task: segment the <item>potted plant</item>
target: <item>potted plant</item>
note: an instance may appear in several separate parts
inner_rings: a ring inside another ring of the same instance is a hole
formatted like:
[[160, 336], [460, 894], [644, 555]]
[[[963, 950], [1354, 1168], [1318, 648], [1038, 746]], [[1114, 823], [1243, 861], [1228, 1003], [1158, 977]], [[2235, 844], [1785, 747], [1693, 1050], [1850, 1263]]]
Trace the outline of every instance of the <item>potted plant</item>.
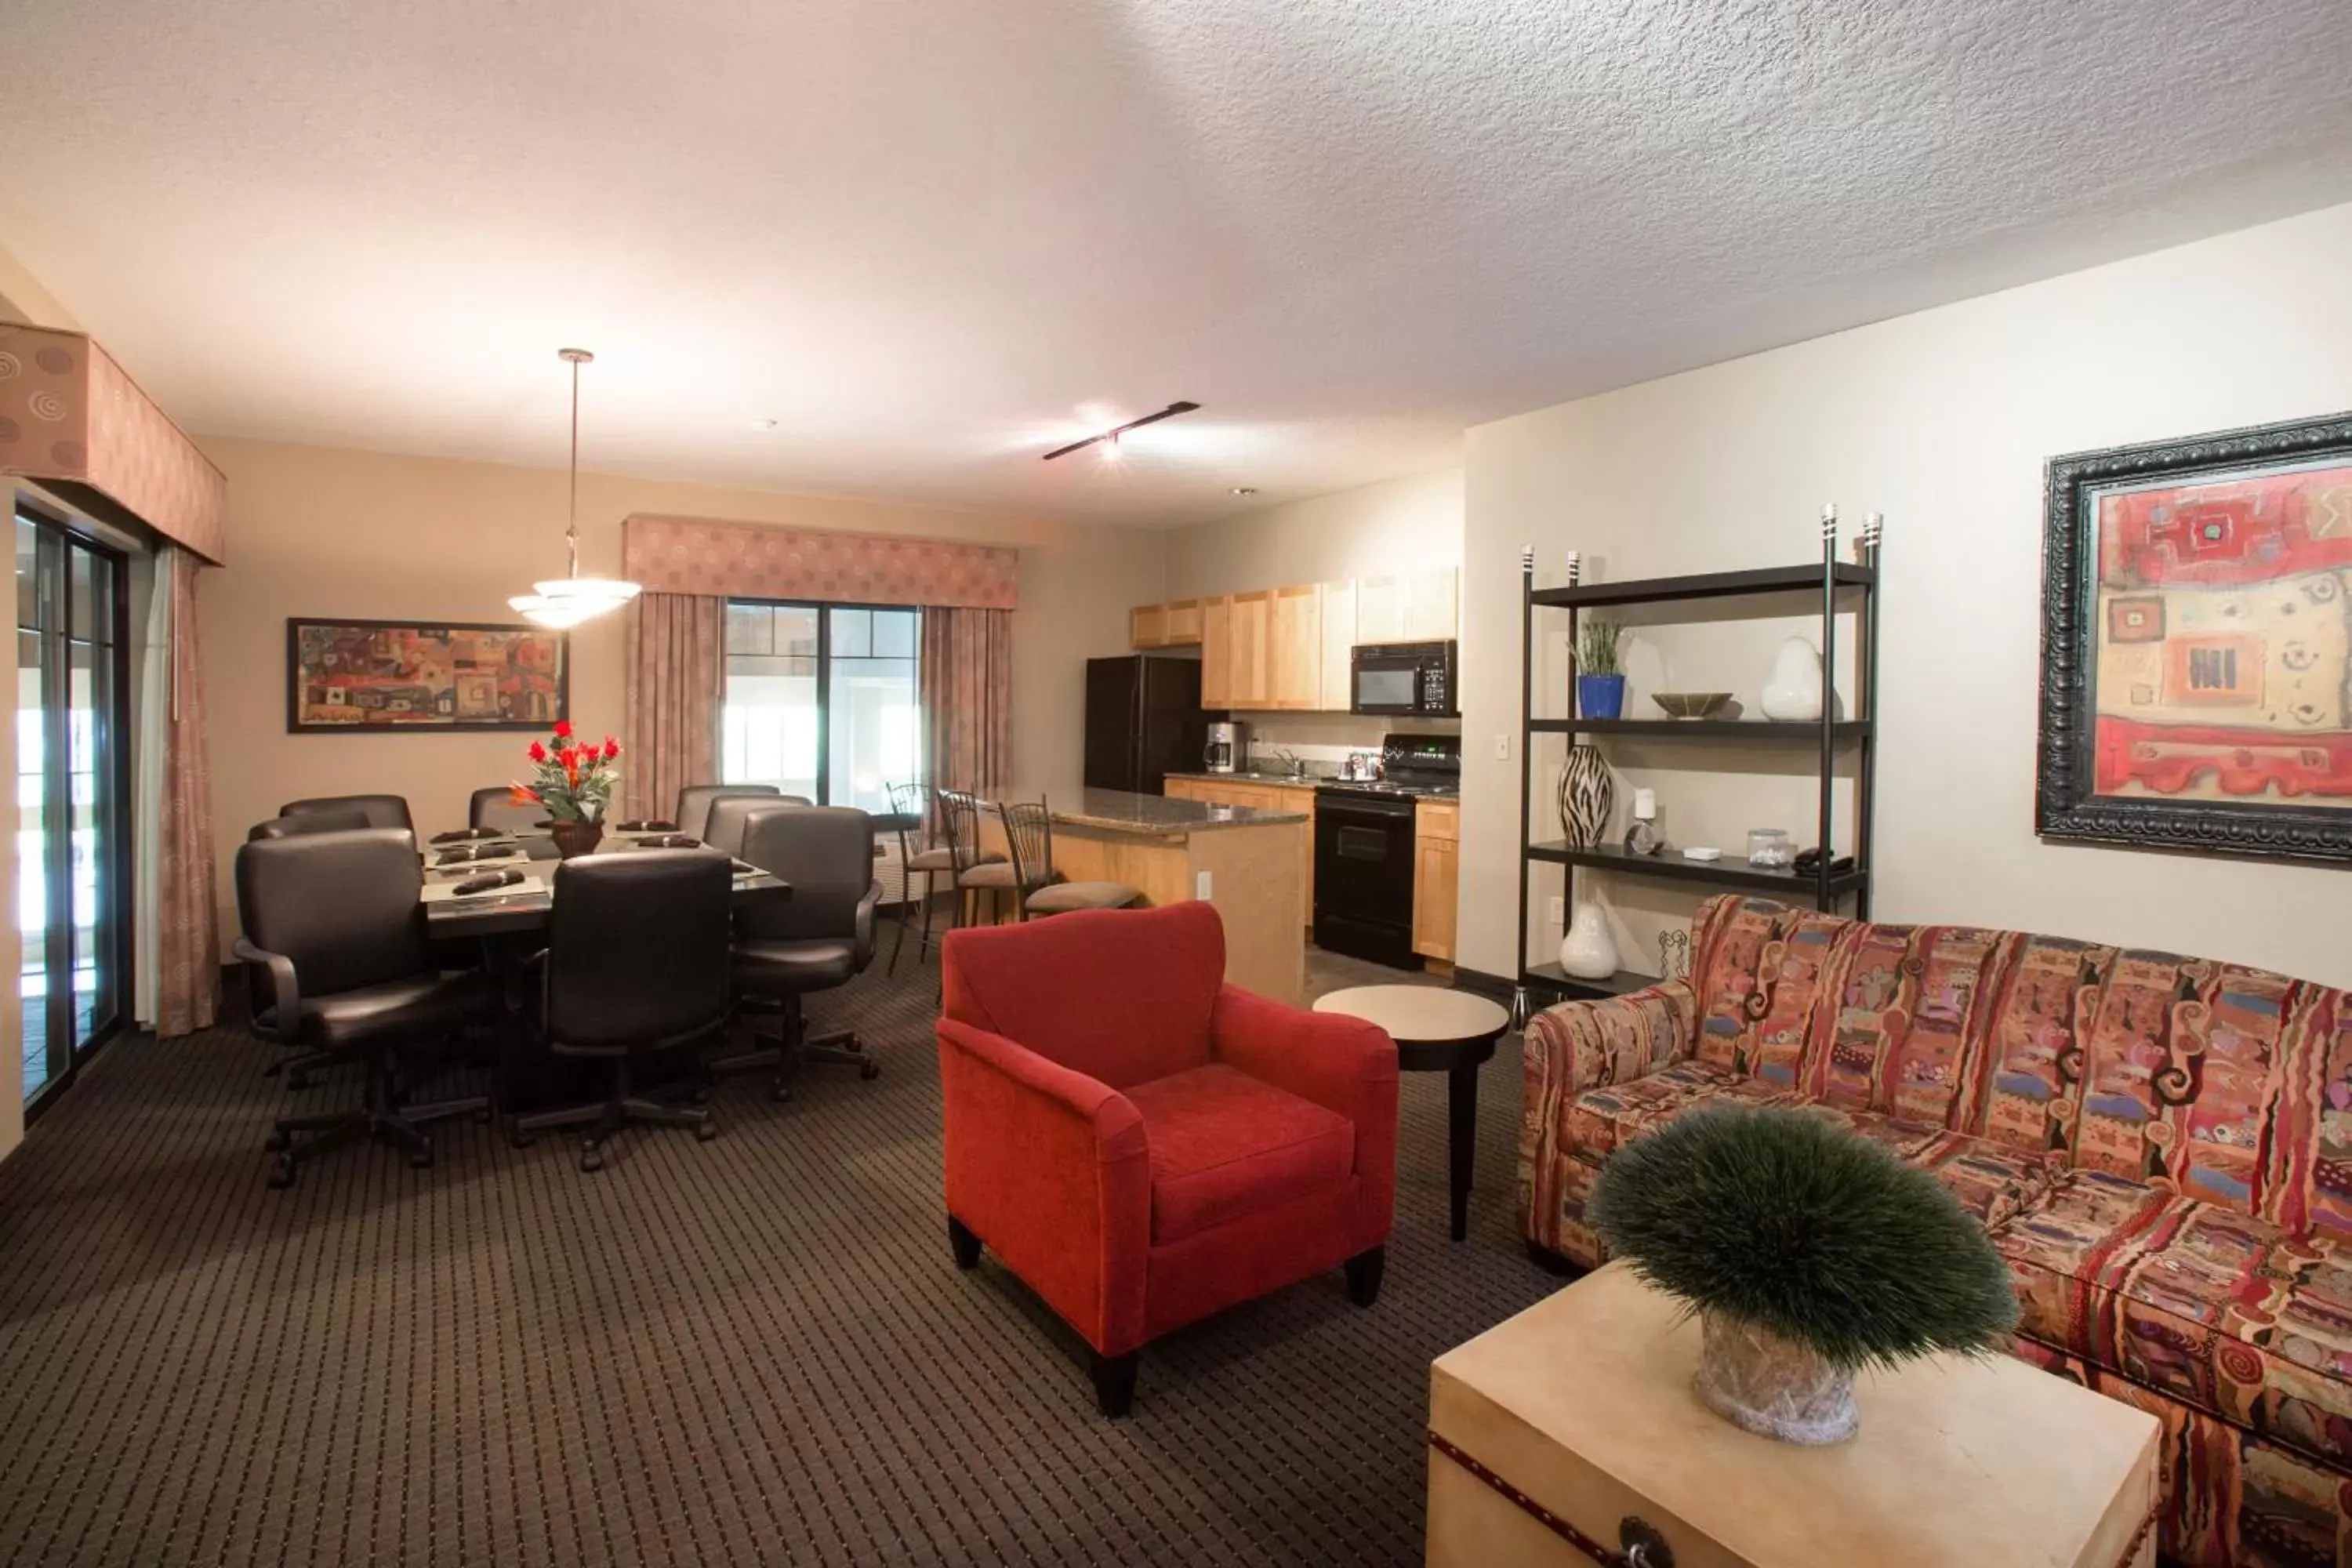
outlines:
[[1580, 717], [1591, 719], [1616, 719], [1622, 715], [1625, 681], [1619, 658], [1624, 624], [1595, 617], [1580, 620], [1576, 636], [1577, 704]]
[[1829, 1120], [1803, 1110], [1720, 1106], [1698, 1109], [1617, 1150], [1598, 1180], [1588, 1206], [1588, 1223], [1645, 1280], [1682, 1300], [1701, 1318], [1704, 1340], [1694, 1387], [1711, 1409], [1745, 1429], [1799, 1444], [1834, 1444], [1854, 1432], [1853, 1373], [1941, 1351], [1982, 1354], [2012, 1332], [2019, 1314], [2009, 1270], [1980, 1226], [1935, 1177]]
[[615, 763], [622, 751], [618, 742], [608, 734], [600, 744], [577, 741], [569, 721], [558, 721], [549, 741], [533, 740], [526, 752], [534, 768], [532, 783], [512, 784], [515, 804], [539, 804], [547, 810], [551, 833], [560, 855], [566, 858], [593, 850], [601, 839], [612, 793], [621, 775]]

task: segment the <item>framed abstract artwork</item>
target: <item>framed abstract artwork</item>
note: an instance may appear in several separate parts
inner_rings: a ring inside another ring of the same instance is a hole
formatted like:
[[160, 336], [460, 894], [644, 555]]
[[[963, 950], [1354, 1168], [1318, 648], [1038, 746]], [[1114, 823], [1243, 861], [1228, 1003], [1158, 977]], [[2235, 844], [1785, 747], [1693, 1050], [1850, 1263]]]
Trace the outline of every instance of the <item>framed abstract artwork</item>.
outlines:
[[2337, 862], [2352, 861], [2352, 413], [2325, 418], [2053, 458], [2047, 470], [2038, 832], [2057, 840]]
[[389, 730], [543, 730], [568, 714], [568, 646], [563, 633], [525, 625], [289, 619], [289, 732], [342, 732]]

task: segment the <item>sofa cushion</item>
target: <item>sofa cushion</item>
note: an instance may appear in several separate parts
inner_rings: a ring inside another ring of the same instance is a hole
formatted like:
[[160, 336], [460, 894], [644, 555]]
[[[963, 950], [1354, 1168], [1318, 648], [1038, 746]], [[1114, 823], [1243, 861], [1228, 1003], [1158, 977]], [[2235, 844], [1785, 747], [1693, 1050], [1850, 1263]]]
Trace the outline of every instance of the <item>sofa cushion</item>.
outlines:
[[2021, 1333], [2249, 1430], [2340, 1464], [2352, 1463], [2352, 1247], [2323, 1237], [2295, 1238], [2267, 1220], [2135, 1180], [2091, 1170], [2063, 1175], [2042, 1204], [1995, 1230], [1994, 1239], [2015, 1276], [2022, 1310]]
[[1760, 899], [1727, 897], [1708, 901], [1694, 924], [1692, 966], [1700, 1007], [1695, 1054], [1699, 1060], [1745, 1077], [1762, 1078], [1774, 1089], [1794, 1089], [1808, 1040], [1814, 1030], [1816, 1005], [1825, 971], [1837, 946], [1859, 928], [1853, 921]]
[[1354, 1125], [1344, 1117], [1223, 1064], [1216, 1063], [1130, 1087], [1125, 1091], [1141, 1117], [1149, 1146], [1154, 1243], [1167, 1245], [1240, 1216], [1282, 1205], [1349, 1181], [1354, 1171]]
[[1592, 1089], [1576, 1097], [1568, 1107], [1560, 1139], [1560, 1152], [1597, 1166], [1625, 1142], [1696, 1107], [1718, 1100], [1752, 1105], [1784, 1104], [1793, 1100], [1793, 1094], [1742, 1076], [1727, 1066], [1687, 1060], [1625, 1082]]

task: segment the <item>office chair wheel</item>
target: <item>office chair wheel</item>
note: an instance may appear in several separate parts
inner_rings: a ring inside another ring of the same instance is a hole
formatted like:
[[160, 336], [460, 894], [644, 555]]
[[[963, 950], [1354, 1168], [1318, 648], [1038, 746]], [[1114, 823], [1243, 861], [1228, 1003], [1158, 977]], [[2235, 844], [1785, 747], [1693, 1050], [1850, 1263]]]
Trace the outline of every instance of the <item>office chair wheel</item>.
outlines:
[[772, 1084], [769, 1090], [769, 1097], [772, 1102], [783, 1103], [791, 1101], [794, 1096], [791, 1084], [782, 1081], [778, 1081]]
[[583, 1150], [579, 1159], [579, 1169], [583, 1173], [593, 1173], [604, 1168], [604, 1156], [602, 1149], [592, 1146]]
[[291, 1147], [291, 1134], [285, 1130], [281, 1128], [272, 1130], [265, 1138], [265, 1149], [274, 1153], [285, 1152]]
[[408, 1157], [409, 1166], [413, 1169], [428, 1169], [435, 1163], [435, 1147], [432, 1140], [427, 1136], [421, 1143], [411, 1151]]
[[293, 1184], [296, 1173], [296, 1165], [291, 1153], [280, 1153], [271, 1160], [266, 1184], [272, 1189], [286, 1189]]
[[709, 1142], [719, 1134], [715, 1120], [707, 1114], [696, 1124], [695, 1136], [699, 1142]]
[[860, 1069], [860, 1079], [868, 1082], [880, 1077], [881, 1068], [878, 1063], [869, 1060], [862, 1064]]
[[510, 1134], [510, 1147], [519, 1150], [526, 1150], [533, 1146], [537, 1141], [534, 1133], [525, 1131], [519, 1130]]

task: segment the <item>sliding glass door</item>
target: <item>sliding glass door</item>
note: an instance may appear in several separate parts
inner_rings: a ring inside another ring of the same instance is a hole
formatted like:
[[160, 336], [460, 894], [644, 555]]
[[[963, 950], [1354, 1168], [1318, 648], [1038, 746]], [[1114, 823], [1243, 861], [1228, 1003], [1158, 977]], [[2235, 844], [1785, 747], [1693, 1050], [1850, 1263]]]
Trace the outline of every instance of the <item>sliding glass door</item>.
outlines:
[[919, 677], [920, 610], [912, 607], [730, 601], [729, 606], [722, 782], [768, 784], [823, 804], [855, 805], [877, 814], [890, 810], [887, 786], [919, 778], [920, 750]]
[[119, 1029], [127, 1013], [129, 858], [125, 827], [128, 779], [128, 565], [121, 554], [22, 510], [16, 516], [18, 622], [17, 769], [23, 1086], [28, 1112], [37, 1110], [85, 1057]]

